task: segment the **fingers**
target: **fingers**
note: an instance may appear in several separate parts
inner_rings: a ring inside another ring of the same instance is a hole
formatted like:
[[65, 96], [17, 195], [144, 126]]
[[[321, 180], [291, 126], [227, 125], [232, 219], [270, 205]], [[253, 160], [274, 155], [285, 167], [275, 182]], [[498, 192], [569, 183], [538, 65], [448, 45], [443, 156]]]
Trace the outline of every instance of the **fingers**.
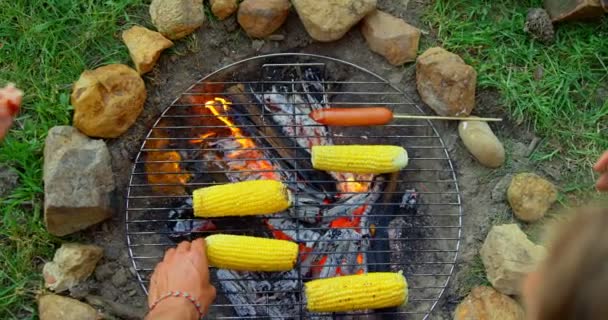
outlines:
[[198, 238], [191, 243], [191, 247], [192, 251], [199, 252], [205, 255], [206, 257], [206, 251], [205, 240], [202, 238]]
[[189, 251], [190, 251], [191, 245], [191, 243], [187, 241], [182, 241], [177, 247], [176, 251], [179, 253], [185, 253]]
[[175, 248], [171, 248], [167, 250], [164, 257], [163, 262], [166, 262], [172, 260], [176, 253], [176, 249]]
[[194, 267], [198, 270], [200, 270], [202, 278], [205, 283], [209, 283], [209, 265], [206, 252], [206, 243], [203, 238], [199, 238], [192, 242], [191, 251], [191, 260]]
[[604, 192], [608, 191], [608, 173], [603, 173], [605, 174], [601, 175], [597, 182], [596, 187], [598, 191], [602, 191]]
[[608, 171], [608, 151], [605, 151], [594, 166], [593, 169], [597, 172], [603, 173]]

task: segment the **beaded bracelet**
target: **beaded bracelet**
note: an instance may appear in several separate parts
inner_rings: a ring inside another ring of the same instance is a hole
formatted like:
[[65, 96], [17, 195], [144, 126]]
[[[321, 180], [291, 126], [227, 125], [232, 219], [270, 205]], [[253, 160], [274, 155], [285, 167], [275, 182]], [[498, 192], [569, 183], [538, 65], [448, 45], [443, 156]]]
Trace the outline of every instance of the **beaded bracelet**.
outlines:
[[201, 320], [203, 319], [203, 317], [204, 313], [201, 305], [193, 296], [186, 292], [174, 291], [170, 291], [160, 297], [150, 306], [149, 311], [151, 311], [162, 301], [168, 298], [173, 297], [182, 297], [186, 299], [192, 303], [196, 309], [199, 314]]

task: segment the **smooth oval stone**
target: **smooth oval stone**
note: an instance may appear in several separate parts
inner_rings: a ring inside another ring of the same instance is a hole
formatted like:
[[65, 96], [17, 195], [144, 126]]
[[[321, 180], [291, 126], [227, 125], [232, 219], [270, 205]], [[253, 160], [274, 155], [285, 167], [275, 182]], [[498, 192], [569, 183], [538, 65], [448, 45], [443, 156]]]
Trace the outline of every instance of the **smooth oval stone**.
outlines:
[[461, 121], [458, 129], [459, 135], [469, 152], [476, 158], [478, 162], [487, 167], [494, 168], [500, 167], [505, 161], [505, 153], [503, 145], [494, 134], [490, 127], [486, 122], [476, 121]]

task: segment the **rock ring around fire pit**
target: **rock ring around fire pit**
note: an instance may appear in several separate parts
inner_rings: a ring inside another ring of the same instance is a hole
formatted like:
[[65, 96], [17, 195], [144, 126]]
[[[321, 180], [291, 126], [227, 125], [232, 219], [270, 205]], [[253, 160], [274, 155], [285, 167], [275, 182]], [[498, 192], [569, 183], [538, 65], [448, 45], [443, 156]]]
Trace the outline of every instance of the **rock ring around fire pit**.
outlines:
[[[135, 161], [128, 189], [126, 212], [126, 229], [129, 252], [141, 286], [147, 290], [149, 276], [165, 250], [180, 241], [218, 233], [241, 234], [292, 240], [300, 245], [300, 252], [297, 267], [289, 272], [277, 273], [236, 272], [229, 270], [212, 270], [212, 279], [218, 290], [218, 298], [210, 312], [213, 319], [270, 318], [348, 318], [354, 315], [387, 316], [393, 319], [426, 319], [441, 297], [452, 274], [459, 248], [462, 226], [462, 208], [457, 178], [446, 147], [432, 123], [426, 120], [398, 120], [386, 126], [364, 127], [326, 127], [314, 122], [308, 115], [311, 111], [331, 107], [347, 107], [386, 106], [399, 113], [423, 114], [422, 110], [397, 88], [379, 76], [359, 66], [333, 58], [307, 54], [289, 53], [254, 57], [227, 66], [201, 79], [174, 101], [162, 114], [150, 130]], [[307, 311], [302, 285], [311, 279], [378, 271], [402, 271], [409, 283], [409, 303], [403, 307], [380, 310], [364, 310], [341, 314], [316, 314]], [[197, 219], [193, 218], [191, 192], [198, 188], [217, 184], [260, 179], [281, 180], [293, 194], [293, 206], [279, 214], [239, 218]], [[405, 146], [410, 158], [409, 166], [397, 173], [379, 176], [316, 171], [310, 163], [310, 148], [315, 145], [385, 144]]]

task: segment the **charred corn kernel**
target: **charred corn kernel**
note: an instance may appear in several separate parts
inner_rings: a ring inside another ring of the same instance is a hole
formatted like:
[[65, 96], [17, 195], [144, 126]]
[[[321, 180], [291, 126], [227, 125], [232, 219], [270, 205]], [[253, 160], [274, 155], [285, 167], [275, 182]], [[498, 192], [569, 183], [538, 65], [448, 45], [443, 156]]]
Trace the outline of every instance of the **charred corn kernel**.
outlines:
[[400, 146], [378, 145], [345, 145], [341, 146], [312, 146], [312, 163], [314, 168], [320, 170], [340, 172], [367, 173], [377, 174], [394, 172], [402, 169], [408, 164], [408, 158], [406, 150]]
[[286, 271], [293, 269], [297, 261], [299, 248], [297, 244], [289, 241], [243, 236], [219, 234], [206, 237], [207, 251], [207, 255], [210, 265], [219, 268], [236, 270], [241, 271], [261, 271], [265, 272]]
[[309, 282], [305, 284], [305, 290], [308, 310], [315, 312], [338, 312], [368, 309], [375, 309], [400, 306], [407, 302], [408, 294], [407, 282], [404, 276], [400, 273], [379, 272], [357, 275], [345, 276], [315, 280]]
[[260, 180], [258, 181], [248, 181], [214, 186], [198, 189], [193, 192], [193, 206], [195, 216], [208, 218], [212, 217], [262, 215], [276, 213], [287, 209], [291, 203], [291, 194], [285, 185], [278, 181], [272, 180]]

